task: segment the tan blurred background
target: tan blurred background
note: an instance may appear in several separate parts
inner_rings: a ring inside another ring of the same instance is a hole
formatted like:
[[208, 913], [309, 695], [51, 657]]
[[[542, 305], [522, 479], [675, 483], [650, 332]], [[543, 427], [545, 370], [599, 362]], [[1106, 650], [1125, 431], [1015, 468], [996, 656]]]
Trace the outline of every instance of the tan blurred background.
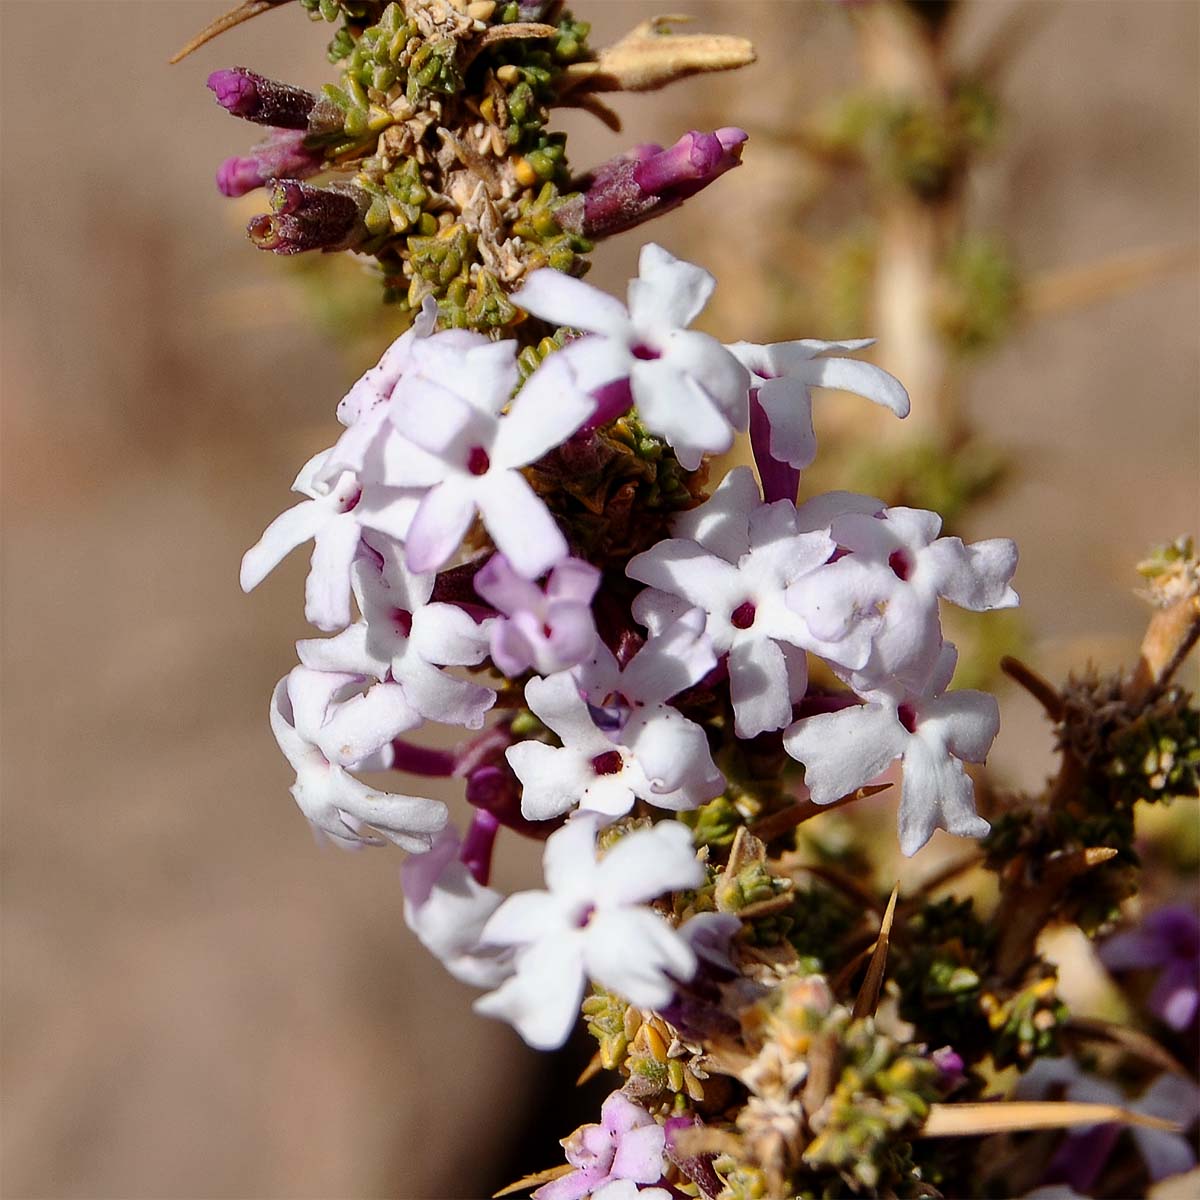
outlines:
[[[322, 32], [291, 11], [266, 14], [170, 69], [166, 56], [222, 8], [219, 0], [1, 0], [3, 145], [3, 1035], [0, 1190], [5, 1197], [466, 1197], [493, 1190], [524, 1128], [540, 1066], [507, 1029], [470, 1016], [470, 996], [421, 951], [403, 925], [394, 851], [350, 855], [317, 847], [285, 791], [290, 780], [266, 727], [266, 699], [303, 633], [299, 555], [248, 600], [236, 588], [239, 555], [284, 504], [296, 466], [332, 436], [332, 406], [359, 367], [311, 323], [278, 261], [254, 251], [239, 233], [254, 205], [223, 202], [210, 182], [218, 160], [254, 141], [253, 131], [221, 113], [202, 84], [210, 69], [237, 63], [314, 88], [329, 77]], [[971, 518], [974, 533], [1016, 537], [1034, 660], [1052, 676], [1090, 656], [1111, 664], [1131, 657], [1143, 616], [1130, 567], [1149, 544], [1196, 527], [1200, 429], [1200, 309], [1195, 272], [1184, 271], [1024, 330], [969, 377], [969, 418], [1019, 465], [1004, 495]], [[972, 223], [1001, 230], [1028, 271], [1068, 267], [1130, 248], [1194, 244], [1200, 235], [1200, 7], [1192, 0], [1042, 0], [1040, 27], [1003, 88], [1010, 115], [1000, 146], [972, 181]], [[625, 137], [573, 120], [572, 161], [581, 167], [638, 140], [669, 141], [691, 126], [780, 124], [855, 76], [843, 14], [825, 3], [688, 2], [707, 28], [755, 36], [762, 61], [735, 79], [685, 83], [653, 100], [621, 99]], [[742, 169], [654, 228], [655, 239], [730, 276], [737, 259], [717, 236], [784, 218], [787, 168], [751, 140]], [[1030, 701], [1008, 693], [996, 761], [1011, 778], [1037, 783], [1049, 742]], [[578, 0], [599, 45], [667, 5], [620, 0]], [[768, 303], [750, 267], [721, 310], [724, 336], [753, 338]], [[602, 248], [593, 278], [614, 288], [631, 272], [637, 234]], [[975, 3], [960, 30], [964, 47], [987, 37], [1011, 5]], [[504, 843], [499, 883], [531, 878], [537, 855]]]

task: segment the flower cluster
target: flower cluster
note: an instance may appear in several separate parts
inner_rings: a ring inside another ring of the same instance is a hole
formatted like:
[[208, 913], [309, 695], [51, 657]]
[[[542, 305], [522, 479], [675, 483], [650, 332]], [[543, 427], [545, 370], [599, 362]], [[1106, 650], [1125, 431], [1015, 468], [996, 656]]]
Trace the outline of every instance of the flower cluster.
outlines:
[[[1054, 687], [1012, 659], [1004, 667], [1040, 699], [1059, 730], [1062, 772], [1037, 800], [993, 793], [982, 817], [968, 765], [985, 761], [1000, 723], [992, 696], [951, 686], [959, 655], [942, 629], [943, 604], [979, 612], [1015, 606], [1013, 543], [944, 536], [939, 514], [848, 491], [801, 492], [816, 453], [813, 391], [853, 392], [903, 419], [910, 399], [897, 379], [859, 356], [870, 341], [725, 342], [694, 327], [716, 284], [706, 271], [647, 244], [624, 302], [581, 281], [591, 243], [671, 209], [739, 163], [746, 134], [733, 126], [685, 134], [673, 147], [639, 146], [583, 175], [572, 175], [550, 111], [574, 105], [615, 123], [596, 92], [644, 89], [753, 58], [743, 39], [679, 35], [653, 20], [598, 53], [560, 0], [301, 0], [312, 16], [341, 24], [329, 50], [343, 77], [319, 96], [236, 67], [208, 80], [222, 108], [271, 132], [249, 155], [226, 161], [217, 178], [227, 196], [269, 187], [272, 211], [251, 221], [251, 239], [276, 253], [343, 249], [373, 256], [411, 325], [337, 403], [338, 438], [304, 465], [293, 485], [301, 500], [274, 520], [242, 560], [242, 587], [253, 590], [293, 550], [312, 542], [304, 614], [324, 635], [297, 643], [298, 664], [275, 686], [269, 722], [296, 777], [291, 794], [315, 831], [341, 846], [400, 846], [404, 918], [415, 937], [532, 1047], [561, 1047], [581, 1017], [599, 1046], [591, 1068], [620, 1076], [595, 1123], [563, 1139], [566, 1162], [525, 1180], [538, 1200], [754, 1200], [813, 1195], [1064, 1194], [1058, 1184], [1115, 1195], [1131, 1164], [1109, 1167], [1121, 1124], [1133, 1125], [1145, 1183], [1195, 1162], [1179, 1130], [1200, 1116], [1200, 1095], [1174, 1057], [1193, 1055], [1200, 989], [1195, 914], [1172, 905], [1101, 944], [1100, 957], [1163, 1042], [1071, 1019], [1037, 939], [1053, 919], [1105, 934], [1135, 884], [1134, 805], [1194, 792], [1200, 755], [1194, 703], [1170, 678], [1200, 631], [1200, 570], [1185, 539], [1143, 566], [1157, 611], [1136, 672]], [[809, 818], [896, 786], [900, 851], [915, 855], [939, 828], [984, 846], [901, 896], [833, 816], [810, 835]], [[1077, 1131], [1043, 1145], [1015, 1184], [950, 1139], [1068, 1125]], [[493, 857], [515, 834], [543, 842], [544, 887], [506, 896], [490, 885]], [[933, 893], [962, 869], [994, 871], [997, 905]], [[429, 792], [429, 779], [457, 780], [472, 815], [464, 830]], [[1079, 1068], [1086, 1039], [1106, 1045], [1121, 1085]], [[981, 1103], [1008, 1067], [1024, 1073], [1012, 1103]]]
[[[460, 974], [512, 973], [479, 1007], [508, 1018], [533, 1045], [560, 1045], [571, 1029], [587, 978], [647, 1008], [662, 1007], [697, 968], [685, 925], [677, 929], [646, 902], [707, 882], [687, 826], [667, 820], [642, 830], [629, 817], [694, 811], [726, 793], [731, 781], [718, 765], [740, 743], [772, 735], [803, 766], [809, 796], [817, 805], [839, 800], [902, 761], [901, 848], [914, 854], [937, 827], [975, 837], [987, 831], [962, 762], [982, 762], [998, 729], [995, 701], [980, 692], [948, 690], [956, 655], [939, 630], [939, 598], [976, 610], [1012, 605], [1013, 544], [941, 538], [937, 516], [842, 492], [796, 501], [798, 470], [812, 459], [811, 386], [851, 387], [902, 416], [909, 402], [898, 382], [878, 369], [835, 353], [866, 344], [727, 345], [689, 327], [715, 286], [707, 272], [649, 244], [626, 304], [553, 270], [535, 272], [513, 300], [568, 335], [521, 383], [517, 344], [461, 329], [437, 331], [434, 302], [338, 404], [342, 436], [306, 464], [293, 487], [306, 498], [276, 519], [242, 561], [242, 585], [250, 590], [294, 547], [313, 541], [305, 608], [309, 621], [334, 635], [298, 643], [299, 666], [277, 687], [270, 714], [279, 744], [298, 774], [292, 794], [316, 829], [342, 843], [389, 841], [426, 854], [408, 909], [419, 934]], [[703, 503], [676, 516], [669, 536], [626, 561], [625, 580], [604, 578], [527, 478], [548, 455], [598, 437], [631, 409], [684, 471], [695, 471], [761, 418], [752, 446], [763, 479], [789, 478], [791, 495], [764, 495], [749, 467], [732, 468]], [[493, 739], [482, 759], [470, 741], [449, 766], [475, 783], [489, 771], [479, 827], [456, 850], [443, 803], [368, 787], [357, 775], [368, 769], [429, 770], [420, 749], [401, 739], [428, 721], [478, 732], [497, 702], [519, 712], [481, 736]], [[547, 891], [499, 900], [485, 885], [497, 827], [554, 830], [546, 844]], [[847, 685], [835, 704], [809, 690], [810, 658]], [[597, 848], [614, 822], [623, 835], [597, 863]], [[462, 894], [462, 862], [471, 863], [475, 887]]]

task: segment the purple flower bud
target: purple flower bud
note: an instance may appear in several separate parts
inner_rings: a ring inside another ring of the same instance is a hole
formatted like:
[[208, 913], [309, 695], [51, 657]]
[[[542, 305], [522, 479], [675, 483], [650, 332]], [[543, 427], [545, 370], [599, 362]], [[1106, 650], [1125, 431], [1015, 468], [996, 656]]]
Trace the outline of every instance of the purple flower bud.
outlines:
[[929, 1056], [939, 1073], [938, 1082], [944, 1093], [948, 1093], [958, 1088], [966, 1079], [964, 1062], [961, 1056], [948, 1045], [931, 1052]]
[[232, 114], [258, 124], [296, 130], [307, 130], [310, 114], [317, 102], [317, 97], [303, 89], [271, 80], [241, 67], [216, 70], [208, 77], [207, 85], [214, 93], [219, 104]]
[[742, 144], [747, 140], [746, 132], [729, 126], [711, 133], [689, 132], [668, 150], [646, 144], [599, 166], [584, 179], [584, 194], [563, 204], [555, 213], [560, 224], [567, 230], [595, 240], [618, 233], [673, 209], [726, 171], [739, 164]]
[[680, 139], [674, 146], [636, 164], [633, 173], [637, 184], [646, 191], [659, 196], [669, 194], [684, 198], [693, 194], [722, 174], [740, 163], [741, 148], [749, 136], [740, 128], [726, 127], [711, 133], [690, 132]]
[[306, 134], [298, 130], [278, 130], [254, 147], [248, 155], [230, 157], [223, 162], [217, 172], [217, 185], [222, 194], [229, 197], [239, 197], [274, 180], [281, 179], [303, 179], [318, 173], [325, 167], [325, 159], [321, 153], [305, 146]]
[[361, 223], [362, 207], [351, 191], [317, 187], [291, 180], [276, 182], [271, 194], [272, 213], [253, 217], [247, 228], [248, 235], [260, 249], [288, 255], [306, 251], [342, 249], [352, 245]]

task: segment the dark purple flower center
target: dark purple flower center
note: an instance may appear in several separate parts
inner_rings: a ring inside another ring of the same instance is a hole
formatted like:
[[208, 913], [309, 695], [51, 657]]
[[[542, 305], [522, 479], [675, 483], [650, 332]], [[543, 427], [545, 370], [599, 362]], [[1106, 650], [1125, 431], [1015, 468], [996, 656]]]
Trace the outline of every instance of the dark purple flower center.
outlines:
[[912, 574], [913, 564], [909, 555], [903, 550], [896, 550], [889, 556], [888, 563], [896, 576], [902, 581], [908, 581]]
[[466, 468], [472, 474], [478, 476], [485, 474], [490, 469], [490, 459], [485, 449], [478, 445], [471, 448], [467, 457]]
[[596, 910], [595, 905], [590, 904], [576, 917], [576, 924], [578, 928], [585, 928], [589, 923]]
[[413, 620], [412, 613], [406, 610], [399, 609], [395, 609], [393, 613], [393, 621], [400, 635], [406, 639], [410, 637], [412, 628]]
[[756, 615], [756, 605], [750, 601], [746, 601], [734, 609], [730, 617], [731, 624], [741, 631], [749, 628], [753, 625]]
[[644, 343], [637, 343], [631, 348], [631, 352], [635, 358], [645, 361], [652, 361], [661, 358], [661, 352]]
[[611, 750], [595, 756], [591, 761], [591, 765], [597, 776], [604, 776], [619, 773], [623, 767], [623, 759], [619, 750]]
[[903, 703], [898, 707], [897, 716], [904, 728], [911, 734], [915, 734], [918, 719], [918, 715], [914, 705], [907, 703]]

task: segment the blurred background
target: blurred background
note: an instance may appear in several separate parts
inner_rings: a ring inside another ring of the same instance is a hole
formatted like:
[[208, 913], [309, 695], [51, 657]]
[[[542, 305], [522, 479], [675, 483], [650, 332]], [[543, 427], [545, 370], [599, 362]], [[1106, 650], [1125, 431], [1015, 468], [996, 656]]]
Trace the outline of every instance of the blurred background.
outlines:
[[[471, 996], [419, 948], [403, 924], [395, 850], [352, 855], [316, 845], [286, 792], [291, 779], [266, 726], [267, 699], [303, 631], [299, 555], [248, 599], [236, 587], [239, 556], [284, 505], [297, 464], [330, 441], [335, 401], [387, 337], [374, 321], [352, 340], [337, 336], [329, 285], [251, 248], [241, 232], [260, 200], [223, 201], [211, 182], [217, 163], [256, 138], [215, 106], [203, 80], [214, 67], [238, 64], [315, 89], [332, 75], [323, 50], [329, 32], [289, 6], [245, 24], [172, 69], [166, 57], [222, 9], [221, 0], [2, 0], [3, 455], [2, 1036], [0, 1193], [14, 1197], [470, 1197], [488, 1194], [515, 1175], [537, 1107], [579, 1064], [534, 1057], [507, 1028], [470, 1016]], [[703, 29], [751, 36], [760, 62], [735, 76], [686, 81], [657, 96], [617, 98], [625, 134], [571, 118], [571, 161], [581, 169], [641, 140], [669, 143], [687, 129], [739, 124], [752, 133], [741, 168], [653, 228], [650, 237], [716, 271], [722, 286], [704, 322], [728, 339], [892, 333], [879, 354], [912, 388], [916, 434], [887, 432], [832, 395], [817, 400], [833, 446], [848, 432], [878, 452], [872, 463], [835, 451], [856, 481], [889, 463], [940, 462], [963, 446], [986, 478], [941, 478], [959, 531], [1019, 541], [1023, 623], [1002, 634], [1052, 680], [1089, 660], [1108, 666], [1133, 660], [1145, 615], [1132, 566], [1153, 544], [1196, 529], [1200, 453], [1200, 306], [1194, 252], [1200, 233], [1200, 7], [1192, 1], [968, 2], [925, 71], [977, 65], [998, 103], [963, 109], [968, 148], [933, 205], [902, 212], [847, 162], [847, 141], [869, 139], [871, 114], [832, 102], [865, 83], [893, 85], [913, 64], [833, 2], [688, 0]], [[922, 358], [878, 293], [885, 263], [921, 263], [922, 238], [948, 236], [961, 251], [948, 278], [935, 280], [943, 347]], [[999, 684], [1005, 723], [992, 762], [999, 780], [1036, 787], [1050, 763], [1050, 736], [1032, 700]], [[638, 0], [578, 0], [600, 46], [664, 6]], [[637, 232], [599, 247], [592, 280], [617, 290], [635, 267]], [[499, 886], [533, 880], [537, 849], [501, 844]], [[542, 1166], [573, 1123], [555, 1109]]]

